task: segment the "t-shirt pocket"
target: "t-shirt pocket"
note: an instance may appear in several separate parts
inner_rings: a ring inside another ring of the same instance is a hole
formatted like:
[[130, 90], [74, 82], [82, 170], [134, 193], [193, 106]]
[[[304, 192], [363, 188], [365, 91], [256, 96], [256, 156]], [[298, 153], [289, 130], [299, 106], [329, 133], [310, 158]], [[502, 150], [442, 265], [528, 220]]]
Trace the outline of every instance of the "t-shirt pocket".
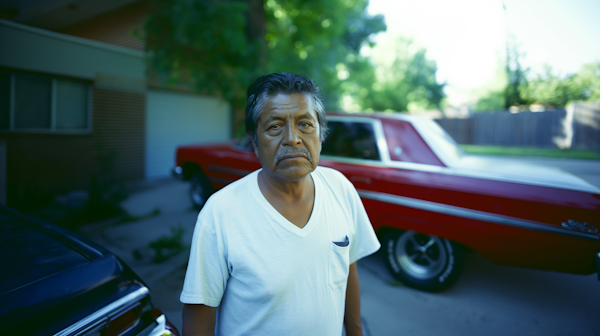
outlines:
[[330, 252], [329, 259], [329, 267], [328, 274], [329, 286], [334, 290], [341, 288], [346, 282], [348, 277], [349, 271], [349, 243], [346, 237], [346, 242], [331, 242]]

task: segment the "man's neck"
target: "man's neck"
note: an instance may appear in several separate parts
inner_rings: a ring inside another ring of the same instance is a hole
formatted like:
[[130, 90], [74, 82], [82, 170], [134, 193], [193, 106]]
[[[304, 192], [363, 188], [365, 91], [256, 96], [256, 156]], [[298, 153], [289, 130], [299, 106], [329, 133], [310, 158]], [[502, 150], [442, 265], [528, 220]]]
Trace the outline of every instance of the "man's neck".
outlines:
[[271, 176], [263, 170], [261, 170], [258, 175], [258, 181], [260, 189], [263, 194], [269, 194], [282, 199], [287, 202], [296, 202], [304, 198], [308, 192], [313, 193], [314, 191], [312, 178], [309, 174], [299, 180], [293, 181], [283, 181]]
[[260, 191], [268, 202], [283, 216], [296, 226], [303, 228], [307, 223], [311, 215], [314, 203], [314, 192], [315, 194], [314, 182], [310, 174], [297, 181], [281, 181], [268, 175], [263, 169], [258, 175], [258, 182]]

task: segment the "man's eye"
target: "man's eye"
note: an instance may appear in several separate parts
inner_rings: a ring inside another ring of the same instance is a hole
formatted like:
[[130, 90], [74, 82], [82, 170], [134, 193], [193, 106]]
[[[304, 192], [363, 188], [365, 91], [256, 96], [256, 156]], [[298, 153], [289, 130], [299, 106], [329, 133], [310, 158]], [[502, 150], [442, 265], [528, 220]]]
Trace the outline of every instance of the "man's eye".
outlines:
[[312, 126], [312, 124], [308, 122], [304, 121], [302, 122], [300, 122], [300, 126], [304, 127], [308, 127]]
[[280, 125], [276, 124], [272, 125], [268, 128], [272, 130], [276, 130], [280, 128], [281, 126], [282, 125]]

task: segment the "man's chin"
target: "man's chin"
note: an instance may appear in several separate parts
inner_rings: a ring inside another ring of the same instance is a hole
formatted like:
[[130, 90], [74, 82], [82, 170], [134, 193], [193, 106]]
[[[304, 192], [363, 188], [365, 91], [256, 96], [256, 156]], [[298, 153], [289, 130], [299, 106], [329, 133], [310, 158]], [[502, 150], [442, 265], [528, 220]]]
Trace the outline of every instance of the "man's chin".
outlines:
[[278, 164], [275, 169], [274, 174], [281, 179], [292, 181], [296, 181], [302, 179], [311, 173], [316, 168], [309, 164], [303, 165], [284, 165]]

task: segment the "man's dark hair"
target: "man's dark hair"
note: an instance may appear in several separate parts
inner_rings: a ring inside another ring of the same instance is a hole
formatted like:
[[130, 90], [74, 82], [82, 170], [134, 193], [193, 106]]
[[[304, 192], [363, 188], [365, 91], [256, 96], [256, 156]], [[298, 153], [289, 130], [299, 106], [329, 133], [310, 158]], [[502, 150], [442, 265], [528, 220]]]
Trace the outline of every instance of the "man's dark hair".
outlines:
[[326, 113], [319, 93], [319, 89], [311, 79], [305, 76], [292, 73], [282, 72], [261, 76], [248, 88], [247, 95], [247, 100], [245, 110], [245, 130], [255, 144], [257, 143], [257, 136], [256, 131], [258, 118], [263, 111], [264, 106], [268, 100], [280, 94], [289, 95], [298, 93], [303, 94], [315, 110], [317, 116], [320, 129], [320, 140], [324, 141], [326, 137], [327, 127]]

